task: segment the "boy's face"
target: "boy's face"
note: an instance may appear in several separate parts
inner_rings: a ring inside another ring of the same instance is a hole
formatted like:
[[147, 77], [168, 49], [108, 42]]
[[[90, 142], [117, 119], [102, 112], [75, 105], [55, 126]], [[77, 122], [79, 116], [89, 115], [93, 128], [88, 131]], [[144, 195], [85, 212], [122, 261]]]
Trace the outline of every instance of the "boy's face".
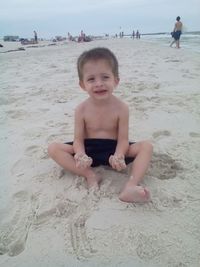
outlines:
[[102, 59], [103, 60], [92, 60], [87, 62], [83, 67], [83, 80], [79, 82], [81, 88], [88, 92], [88, 94], [92, 97], [96, 99], [105, 99], [109, 97], [112, 93], [114, 89], [118, 84], [119, 82], [119, 78], [115, 77], [109, 64], [107, 61]]

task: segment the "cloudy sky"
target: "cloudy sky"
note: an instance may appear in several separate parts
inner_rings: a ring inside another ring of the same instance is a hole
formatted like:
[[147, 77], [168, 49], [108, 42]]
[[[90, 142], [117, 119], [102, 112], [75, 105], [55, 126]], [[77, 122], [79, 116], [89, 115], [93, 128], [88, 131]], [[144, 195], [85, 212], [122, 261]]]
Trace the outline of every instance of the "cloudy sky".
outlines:
[[107, 33], [112, 34], [118, 33], [123, 30], [126, 33], [131, 33], [133, 29], [139, 29], [141, 33], [154, 32], [170, 32], [175, 22], [175, 18], [179, 15], [184, 25], [186, 30], [191, 31], [196, 30], [200, 30], [200, 0], [37, 0], [0, 0], [0, 36], [9, 35], [18, 35], [21, 37], [32, 37], [34, 29], [38, 32], [38, 36], [48, 38], [57, 35], [66, 36], [68, 31], [73, 35], [78, 35], [82, 29], [87, 34], [103, 34]]

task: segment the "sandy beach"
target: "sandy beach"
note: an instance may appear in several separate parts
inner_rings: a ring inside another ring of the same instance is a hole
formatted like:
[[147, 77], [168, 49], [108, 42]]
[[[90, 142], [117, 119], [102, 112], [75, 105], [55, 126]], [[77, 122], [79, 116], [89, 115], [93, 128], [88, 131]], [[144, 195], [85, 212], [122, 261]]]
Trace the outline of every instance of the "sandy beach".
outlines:
[[[0, 267], [75, 267], [147, 267], [199, 267], [200, 261], [200, 95], [200, 59], [199, 54], [185, 49], [177, 49], [137, 40], [125, 39], [100, 40], [87, 43], [64, 42], [51, 45], [40, 43], [35, 47], [24, 46], [25, 50], [6, 53], [0, 53], [0, 134], [1, 155], [0, 172]], [[144, 179], [144, 184], [151, 190], [152, 201], [145, 204], [127, 204], [120, 201], [117, 196], [128, 177], [129, 169], [118, 174], [107, 167], [99, 167], [95, 170], [101, 173], [103, 180], [99, 192], [89, 192], [83, 178], [64, 171], [47, 156], [47, 145], [54, 141], [66, 142], [73, 140], [73, 116], [76, 105], [88, 96], [79, 88], [76, 67], [76, 59], [84, 50], [99, 46], [108, 47], [115, 53], [119, 61], [121, 83], [114, 93], [130, 105], [130, 120], [129, 139], [135, 141], [149, 139], [153, 143], [154, 153], [150, 168]], [[22, 45], [5, 43], [0, 52], [4, 52]]]

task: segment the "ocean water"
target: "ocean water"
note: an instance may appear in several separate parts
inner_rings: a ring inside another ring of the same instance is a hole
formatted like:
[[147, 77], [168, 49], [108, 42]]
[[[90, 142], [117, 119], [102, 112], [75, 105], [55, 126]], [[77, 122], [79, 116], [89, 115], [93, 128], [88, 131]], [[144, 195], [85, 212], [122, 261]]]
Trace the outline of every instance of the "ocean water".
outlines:
[[[200, 53], [200, 32], [196, 33], [183, 33], [181, 36], [180, 40], [180, 44], [181, 48], [188, 49], [189, 49], [193, 51], [198, 52]], [[159, 43], [165, 46], [169, 46], [173, 39], [171, 36], [171, 34], [161, 34], [159, 35], [143, 35], [142, 34], [141, 39], [145, 40], [149, 42], [154, 42]], [[175, 47], [175, 44], [174, 45]]]

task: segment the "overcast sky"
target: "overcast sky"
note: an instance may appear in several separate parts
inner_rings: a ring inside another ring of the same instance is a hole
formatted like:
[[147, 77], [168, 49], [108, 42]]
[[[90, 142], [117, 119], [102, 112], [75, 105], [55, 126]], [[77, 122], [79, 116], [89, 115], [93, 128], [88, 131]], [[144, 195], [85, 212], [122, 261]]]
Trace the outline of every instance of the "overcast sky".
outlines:
[[123, 30], [126, 33], [131, 33], [133, 29], [138, 30], [142, 33], [153, 32], [171, 32], [177, 16], [179, 15], [187, 31], [200, 30], [200, 0], [0, 0], [0, 36], [9, 35], [18, 35], [21, 37], [33, 37], [33, 30], [37, 31], [39, 37], [44, 37], [48, 38], [57, 35], [66, 36], [68, 31], [73, 35], [78, 35], [82, 29], [87, 34], [103, 34], [107, 33], [112, 34], [118, 33]]

